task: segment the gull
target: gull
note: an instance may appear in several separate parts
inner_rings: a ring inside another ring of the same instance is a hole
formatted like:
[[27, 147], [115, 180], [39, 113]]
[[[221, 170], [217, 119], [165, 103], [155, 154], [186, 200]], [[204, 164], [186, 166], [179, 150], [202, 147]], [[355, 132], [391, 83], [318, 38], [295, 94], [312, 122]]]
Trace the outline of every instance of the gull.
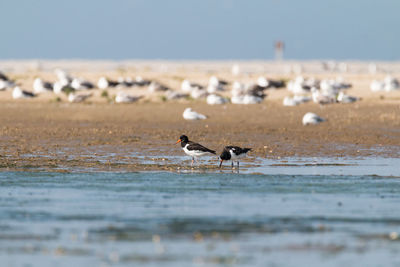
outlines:
[[342, 91], [340, 92], [339, 93], [337, 97], [337, 101], [341, 103], [352, 103], [357, 101], [361, 99], [360, 98], [353, 96], [347, 95]]
[[316, 114], [311, 112], [307, 112], [303, 117], [302, 121], [303, 125], [315, 125], [325, 121], [326, 120], [320, 117]]
[[310, 92], [311, 87], [305, 84], [304, 81], [300, 81], [297, 79], [294, 81], [289, 81], [287, 85], [287, 89], [294, 94], [298, 94], [298, 95], [302, 94], [306, 94]]
[[231, 92], [232, 96], [239, 96], [245, 94], [245, 88], [244, 84], [243, 84], [239, 82], [235, 81], [233, 84]]
[[143, 97], [141, 96], [132, 96], [127, 94], [123, 92], [118, 92], [115, 98], [115, 102], [118, 103], [132, 103], [137, 101]]
[[4, 73], [0, 72], [0, 90], [2, 91], [12, 87], [15, 86], [15, 83], [8, 78]]
[[373, 80], [370, 86], [371, 91], [374, 92], [383, 91], [385, 87], [385, 83], [381, 81], [375, 80]]
[[99, 78], [99, 79], [97, 84], [98, 88], [102, 89], [106, 89], [110, 87], [115, 87], [120, 84], [119, 83], [119, 82], [108, 79], [106, 77], [103, 77]]
[[389, 75], [385, 77], [384, 81], [385, 87], [384, 85], [384, 90], [388, 92], [398, 90], [400, 88], [400, 84], [398, 80], [394, 78]]
[[263, 98], [261, 97], [245, 94], [247, 95], [234, 96], [231, 98], [231, 102], [234, 104], [257, 104], [263, 101]]
[[264, 77], [259, 77], [257, 80], [257, 85], [261, 87], [267, 88], [269, 85], [269, 84], [268, 80]]
[[76, 90], [84, 90], [93, 89], [94, 87], [94, 86], [91, 82], [76, 78], [74, 78], [71, 83], [71, 87], [75, 89]]
[[283, 101], [283, 106], [296, 106], [300, 104], [300, 102], [296, 101], [294, 98], [290, 97], [288, 97], [288, 96], [284, 98]]
[[213, 105], [216, 104], [224, 104], [228, 102], [228, 99], [225, 98], [219, 95], [215, 94], [212, 94], [208, 95], [206, 100], [207, 104]]
[[167, 90], [166, 96], [168, 100], [177, 99], [186, 98], [190, 96], [187, 94], [181, 93], [176, 91], [170, 90], [168, 92]]
[[309, 102], [311, 99], [311, 98], [307, 96], [302, 96], [296, 95], [292, 97], [285, 97], [283, 101], [283, 105], [286, 106], [295, 106], [300, 104], [303, 103]]
[[59, 81], [56, 81], [53, 85], [53, 92], [56, 94], [60, 94], [61, 92], [74, 91], [76, 90], [69, 85], [63, 85], [63, 83]]
[[5, 80], [0, 79], [0, 91], [7, 90], [5, 89], [10, 88], [16, 85], [15, 84], [13, 81]]
[[143, 86], [146, 84], [144, 83], [143, 83], [135, 81], [130, 77], [119, 77], [116, 82], [117, 84], [117, 86], [127, 87], [138, 86]]
[[32, 93], [21, 89], [20, 87], [16, 86], [13, 91], [12, 94], [13, 99], [19, 99], [28, 98], [32, 98], [36, 96], [36, 95]]
[[209, 85], [215, 85], [217, 87], [224, 86], [228, 85], [228, 82], [223, 80], [219, 80], [216, 76], [211, 76], [209, 80]]
[[223, 91], [226, 89], [222, 86], [218, 86], [214, 84], [210, 84], [206, 87], [208, 88], [206, 89], [208, 93], [213, 94], [211, 93], [215, 93], [219, 91]]
[[257, 104], [263, 101], [263, 99], [264, 98], [253, 95], [245, 95], [243, 99], [243, 104]]
[[183, 118], [187, 120], [202, 120], [208, 118], [205, 115], [198, 113], [197, 112], [192, 110], [192, 108], [186, 108], [183, 113]]
[[210, 93], [215, 93], [218, 91], [223, 91], [225, 90], [225, 86], [228, 85], [228, 82], [223, 80], [219, 80], [216, 76], [211, 76], [209, 80], [209, 82], [207, 88], [207, 92]]
[[207, 97], [208, 94], [206, 90], [198, 88], [194, 88], [191, 92], [190, 95], [193, 99], [197, 99]]
[[151, 82], [151, 83], [148, 88], [148, 89], [150, 92], [165, 91], [169, 90], [169, 88], [168, 87], [161, 84], [157, 82]]
[[281, 88], [285, 86], [285, 82], [281, 80], [268, 80], [267, 78], [260, 76], [257, 80], [257, 84], [258, 86], [266, 89], [269, 88]]
[[61, 69], [55, 69], [54, 71], [57, 77], [59, 82], [60, 82], [62, 86], [66, 86], [71, 84], [73, 80], [73, 78], [65, 71]]
[[192, 90], [197, 89], [203, 89], [204, 87], [199, 84], [190, 82], [190, 81], [186, 79], [182, 81], [181, 85], [181, 89], [183, 92], [190, 93]]
[[336, 101], [336, 95], [334, 94], [322, 94], [317, 88], [313, 87], [311, 90], [312, 92], [312, 96], [313, 102], [321, 105], [335, 103]]
[[9, 79], [4, 73], [0, 72], [0, 80], [9, 81]]
[[143, 87], [144, 86], [148, 86], [150, 85], [152, 81], [150, 80], [146, 80], [144, 79], [140, 76], [136, 76], [134, 83], [135, 86]]
[[41, 78], [36, 78], [34, 81], [33, 85], [34, 93], [40, 93], [49, 92], [53, 91], [53, 84], [52, 84], [49, 82], [45, 82], [40, 79]]
[[78, 94], [70, 93], [68, 96], [68, 101], [72, 103], [77, 103], [85, 101], [87, 99], [93, 95], [91, 93], [87, 94]]
[[233, 85], [231, 93], [232, 95], [231, 102], [234, 104], [256, 104], [262, 102], [265, 96], [264, 91], [265, 88], [258, 86], [260, 85], [252, 84], [244, 85], [240, 83], [236, 82]]

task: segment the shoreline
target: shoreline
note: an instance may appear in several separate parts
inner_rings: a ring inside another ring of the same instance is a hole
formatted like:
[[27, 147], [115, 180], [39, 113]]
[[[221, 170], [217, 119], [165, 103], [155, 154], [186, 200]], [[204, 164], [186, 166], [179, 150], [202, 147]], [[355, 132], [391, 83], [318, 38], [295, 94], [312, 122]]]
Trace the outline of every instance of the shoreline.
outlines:
[[[260, 104], [242, 106], [229, 104], [220, 106], [210, 106], [204, 103], [191, 103], [192, 108], [208, 115], [209, 119], [202, 121], [184, 121], [181, 112], [189, 105], [185, 103], [140, 103], [129, 105], [97, 104], [36, 103], [25, 101], [17, 101], [12, 103], [7, 102], [0, 105], [0, 130], [2, 142], [0, 164], [2, 170], [30, 169], [41, 168], [50, 169], [83, 167], [87, 169], [103, 169], [128, 170], [172, 170], [180, 167], [180, 162], [158, 166], [148, 165], [140, 162], [143, 157], [186, 157], [179, 145], [173, 145], [181, 134], [187, 134], [190, 139], [220, 152], [225, 145], [235, 145], [253, 147], [251, 157], [262, 158], [281, 159], [293, 157], [314, 157], [349, 158], [377, 156], [397, 158], [400, 154], [400, 130], [400, 113], [398, 104], [365, 101], [349, 106], [333, 105], [322, 108], [311, 103], [291, 108], [281, 106], [276, 100]], [[301, 117], [307, 111], [313, 111], [328, 119], [324, 123], [314, 126], [302, 126]]]

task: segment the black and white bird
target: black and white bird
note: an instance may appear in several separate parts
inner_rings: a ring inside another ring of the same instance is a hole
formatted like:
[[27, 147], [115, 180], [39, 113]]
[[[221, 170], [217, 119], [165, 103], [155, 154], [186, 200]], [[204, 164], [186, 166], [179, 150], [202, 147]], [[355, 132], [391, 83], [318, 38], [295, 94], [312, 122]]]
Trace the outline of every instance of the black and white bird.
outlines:
[[221, 168], [222, 164], [224, 160], [231, 160], [232, 164], [232, 169], [234, 166], [234, 161], [238, 162], [237, 163], [237, 167], [239, 168], [239, 161], [240, 159], [245, 157], [247, 153], [252, 149], [250, 148], [243, 148], [236, 146], [225, 146], [219, 158], [220, 158], [220, 163], [219, 167]]
[[111, 87], [112, 88], [113, 88], [119, 85], [119, 82], [109, 79], [105, 77], [101, 77], [98, 81], [97, 85], [99, 89], [106, 89]]
[[53, 92], [53, 84], [49, 82], [45, 81], [44, 82], [41, 78], [37, 78], [34, 80], [33, 87], [34, 93], [38, 94], [48, 92]]
[[11, 80], [4, 74], [0, 71], [0, 91], [7, 90], [5, 89], [13, 87], [15, 86], [15, 82]]
[[87, 90], [92, 89], [94, 88], [94, 84], [88, 81], [86, 81], [82, 79], [74, 78], [71, 83], [71, 87], [75, 89], [76, 90]]
[[181, 143], [181, 146], [184, 152], [188, 155], [192, 157], [192, 161], [191, 165], [192, 167], [195, 160], [197, 161], [197, 158], [203, 156], [213, 154], [215, 155], [217, 153], [213, 150], [209, 149], [205, 147], [200, 144], [190, 141], [186, 135], [181, 135], [179, 139], [176, 143]]
[[36, 96], [36, 95], [31, 92], [30, 92], [23, 90], [18, 86], [16, 86], [13, 90], [12, 95], [13, 99], [17, 99], [32, 98]]

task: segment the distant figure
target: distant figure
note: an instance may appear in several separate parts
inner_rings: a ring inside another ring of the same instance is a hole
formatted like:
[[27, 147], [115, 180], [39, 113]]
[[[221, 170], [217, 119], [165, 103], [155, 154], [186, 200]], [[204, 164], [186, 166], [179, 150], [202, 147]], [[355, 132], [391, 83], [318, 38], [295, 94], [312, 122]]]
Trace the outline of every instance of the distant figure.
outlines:
[[216, 94], [211, 94], [207, 96], [206, 100], [207, 104], [212, 105], [224, 104], [229, 102], [229, 100], [228, 99]]
[[283, 59], [284, 43], [283, 41], [276, 41], [275, 44], [275, 58], [277, 61], [281, 61]]
[[325, 119], [321, 118], [321, 117], [314, 113], [308, 112], [303, 117], [302, 121], [303, 125], [316, 125], [320, 123], [325, 121]]
[[13, 99], [19, 99], [28, 98], [32, 98], [36, 96], [36, 95], [31, 92], [26, 91], [21, 89], [20, 87], [16, 86], [13, 91], [12, 94]]
[[91, 93], [87, 94], [80, 94], [70, 93], [68, 96], [68, 101], [72, 103], [79, 103], [84, 101], [93, 95]]
[[124, 92], [118, 92], [115, 98], [115, 102], [118, 103], [132, 103], [137, 101], [143, 97], [141, 96], [135, 96], [129, 95]]
[[232, 67], [231, 73], [232, 71], [232, 75], [236, 76], [240, 74], [240, 66], [238, 64], [234, 64]]
[[208, 118], [205, 115], [198, 113], [190, 108], [186, 108], [183, 113], [183, 118], [186, 120], [202, 120]]

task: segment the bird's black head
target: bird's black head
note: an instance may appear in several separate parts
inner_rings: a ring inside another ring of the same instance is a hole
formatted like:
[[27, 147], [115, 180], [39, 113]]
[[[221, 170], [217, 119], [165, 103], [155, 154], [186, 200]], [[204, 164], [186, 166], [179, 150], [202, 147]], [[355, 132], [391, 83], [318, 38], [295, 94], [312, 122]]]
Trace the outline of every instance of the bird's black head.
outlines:
[[220, 156], [220, 159], [223, 160], [229, 160], [231, 157], [230, 152], [225, 149], [224, 149]]
[[230, 152], [227, 150], [225, 148], [219, 157], [220, 159], [220, 163], [219, 167], [221, 168], [223, 161], [224, 160], [229, 160], [231, 157]]
[[185, 135], [181, 135], [179, 139], [176, 143], [176, 144], [181, 142], [182, 147], [184, 147], [184, 144], [187, 144], [189, 140], [187, 136]]
[[185, 142], [185, 143], [189, 141], [188, 137], [185, 135], [181, 135], [179, 139], [182, 141], [180, 142]]

